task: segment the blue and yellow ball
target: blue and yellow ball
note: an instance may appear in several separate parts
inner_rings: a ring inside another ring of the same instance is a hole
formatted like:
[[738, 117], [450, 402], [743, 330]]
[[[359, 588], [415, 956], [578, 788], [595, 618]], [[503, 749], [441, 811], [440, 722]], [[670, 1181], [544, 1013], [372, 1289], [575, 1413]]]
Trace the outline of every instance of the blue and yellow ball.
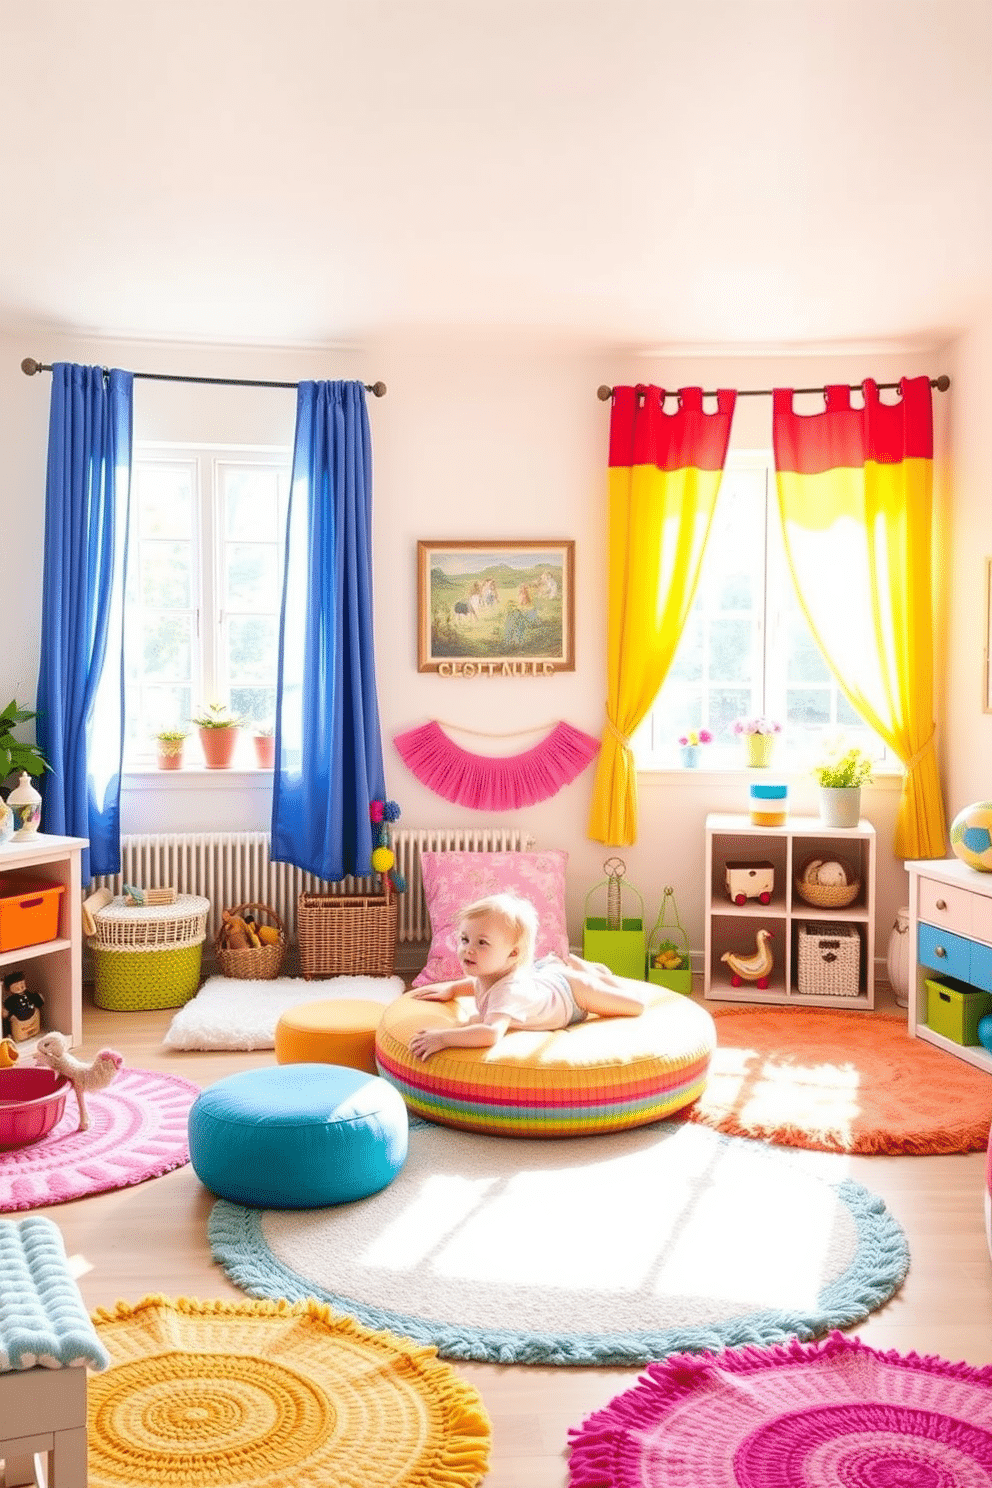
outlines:
[[966, 806], [955, 816], [950, 829], [950, 842], [952, 850], [961, 860], [974, 869], [984, 872], [992, 872], [992, 801], [983, 801]]

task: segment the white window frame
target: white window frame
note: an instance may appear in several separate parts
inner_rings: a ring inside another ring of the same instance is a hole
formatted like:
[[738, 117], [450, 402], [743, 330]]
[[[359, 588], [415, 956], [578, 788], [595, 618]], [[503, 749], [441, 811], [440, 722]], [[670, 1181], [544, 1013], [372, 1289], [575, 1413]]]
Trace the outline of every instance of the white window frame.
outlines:
[[[132, 451], [132, 465], [186, 466], [192, 471], [193, 505], [191, 540], [193, 647], [190, 681], [193, 713], [211, 702], [230, 702], [230, 679], [227, 674], [225, 636], [228, 614], [221, 602], [223, 595], [224, 516], [220, 475], [222, 468], [244, 466], [282, 471], [286, 481], [280, 507], [279, 552], [280, 572], [285, 552], [285, 518], [291, 474], [292, 451], [288, 446], [137, 440]], [[154, 739], [139, 738], [126, 747], [125, 767], [145, 767], [155, 759]]]

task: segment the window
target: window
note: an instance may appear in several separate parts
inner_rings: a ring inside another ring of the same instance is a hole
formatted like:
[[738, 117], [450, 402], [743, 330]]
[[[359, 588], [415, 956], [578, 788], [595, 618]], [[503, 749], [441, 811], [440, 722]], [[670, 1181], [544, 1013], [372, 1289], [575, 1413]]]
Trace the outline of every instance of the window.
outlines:
[[[785, 768], [807, 769], [828, 739], [841, 734], [883, 764], [886, 747], [851, 708], [817, 647], [798, 601], [785, 555], [774, 487], [774, 469], [770, 452], [739, 452], [728, 455], [696, 594], [673, 664], [658, 697], [631, 742], [640, 769], [662, 769], [678, 764], [678, 739], [689, 729], [707, 728], [714, 736], [704, 755], [709, 768], [740, 768], [741, 748], [732, 726], [736, 718], [767, 715], [784, 726], [776, 748], [776, 763]], [[843, 603], [842, 585], [838, 585], [838, 603]]]
[[137, 445], [133, 457], [127, 591], [125, 596], [126, 760], [135, 763], [152, 755], [154, 735], [164, 729], [189, 727], [191, 718], [212, 701], [227, 703], [234, 712], [259, 725], [273, 721], [290, 458], [288, 450]]

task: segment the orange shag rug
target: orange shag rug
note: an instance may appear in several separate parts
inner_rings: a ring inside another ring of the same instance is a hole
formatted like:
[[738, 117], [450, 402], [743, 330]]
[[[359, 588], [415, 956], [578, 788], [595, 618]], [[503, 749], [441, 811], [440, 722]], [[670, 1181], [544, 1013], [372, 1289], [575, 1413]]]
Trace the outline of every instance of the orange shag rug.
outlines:
[[878, 1013], [775, 1006], [715, 1010], [718, 1043], [707, 1087], [698, 1102], [669, 1119], [695, 1121], [722, 1132], [790, 1146], [847, 1153], [931, 1155], [985, 1150], [992, 1120], [992, 1075], [909, 1034], [905, 1019]]

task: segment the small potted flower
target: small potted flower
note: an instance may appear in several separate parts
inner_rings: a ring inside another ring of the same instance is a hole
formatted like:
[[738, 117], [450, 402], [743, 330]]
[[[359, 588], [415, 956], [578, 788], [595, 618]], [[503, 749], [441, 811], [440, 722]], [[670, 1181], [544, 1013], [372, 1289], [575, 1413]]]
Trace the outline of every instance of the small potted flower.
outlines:
[[682, 763], [684, 768], [694, 768], [698, 767], [700, 747], [711, 742], [712, 734], [706, 729], [691, 729], [678, 739], [682, 754]]
[[764, 768], [770, 765], [773, 752], [775, 736], [782, 730], [779, 723], [763, 716], [738, 719], [733, 726], [734, 733], [742, 739], [745, 751], [745, 760], [747, 768]]
[[181, 729], [159, 731], [155, 736], [157, 747], [157, 763], [160, 770], [178, 770], [182, 768], [185, 741], [188, 736], [188, 731]]
[[860, 820], [861, 787], [871, 783], [873, 774], [873, 761], [858, 747], [851, 747], [843, 752], [837, 750], [830, 753], [813, 771], [820, 785], [820, 817], [825, 825], [843, 828], [858, 827]]
[[259, 724], [254, 727], [253, 734], [253, 742], [258, 766], [263, 769], [273, 769], [275, 761], [274, 738], [274, 726], [270, 724]]
[[241, 718], [231, 713], [225, 704], [211, 702], [203, 713], [192, 720], [197, 726], [207, 769], [226, 768], [230, 766], [238, 737]]

